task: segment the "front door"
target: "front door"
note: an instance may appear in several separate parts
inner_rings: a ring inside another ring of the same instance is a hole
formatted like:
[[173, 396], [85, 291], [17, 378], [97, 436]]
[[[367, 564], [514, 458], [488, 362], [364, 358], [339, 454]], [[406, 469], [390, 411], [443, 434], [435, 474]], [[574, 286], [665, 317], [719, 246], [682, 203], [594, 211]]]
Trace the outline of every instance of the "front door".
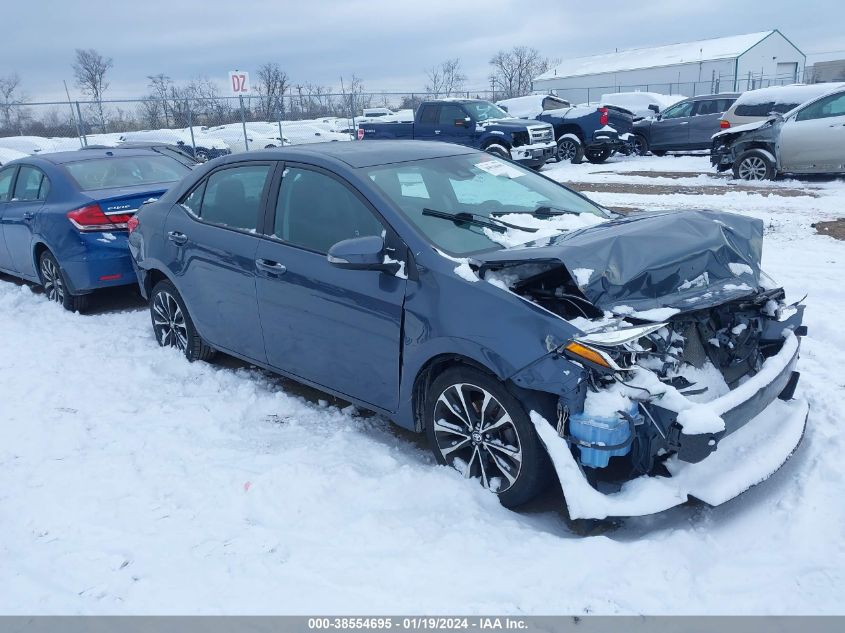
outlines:
[[660, 150], [679, 150], [686, 149], [689, 141], [689, 126], [693, 104], [693, 101], [684, 101], [667, 109], [661, 114], [660, 119], [653, 122], [650, 129], [650, 147]]
[[11, 200], [7, 203], [0, 222], [3, 226], [3, 231], [7, 248], [14, 268], [21, 276], [31, 278], [36, 276], [36, 265], [33, 253], [33, 225], [37, 214], [43, 206], [50, 189], [50, 181], [41, 170], [33, 166], [21, 165], [19, 171]]
[[845, 93], [837, 93], [822, 98], [808, 105], [784, 122], [780, 130], [779, 150], [781, 170], [786, 172], [835, 173], [845, 172]]
[[406, 282], [404, 278], [378, 271], [340, 269], [329, 263], [326, 254], [331, 246], [344, 239], [372, 235], [385, 235], [389, 246], [394, 240], [391, 230], [385, 226], [358, 192], [328, 173], [305, 166], [288, 166], [284, 172], [273, 214], [271, 236], [261, 240], [256, 257], [259, 270], [257, 285], [259, 308], [269, 364], [305, 380], [387, 410], [395, 410], [398, 402], [402, 316]]
[[440, 108], [438, 119], [440, 134], [440, 140], [447, 142], [463, 145], [472, 145], [475, 134], [475, 125], [469, 117], [467, 112], [458, 104], [448, 103], [444, 103]]
[[261, 362], [266, 360], [258, 313], [255, 284], [255, 260], [259, 239], [256, 233], [275, 163], [269, 162], [226, 166], [213, 172], [170, 210], [165, 225], [168, 247], [167, 262], [199, 333], [213, 346]]

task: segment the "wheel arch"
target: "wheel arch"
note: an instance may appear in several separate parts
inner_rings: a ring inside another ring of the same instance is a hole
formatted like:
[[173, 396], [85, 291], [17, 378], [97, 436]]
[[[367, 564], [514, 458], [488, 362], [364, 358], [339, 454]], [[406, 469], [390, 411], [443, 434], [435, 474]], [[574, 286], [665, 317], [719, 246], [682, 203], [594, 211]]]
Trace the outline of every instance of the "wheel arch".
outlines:
[[507, 139], [502, 136], [489, 134], [486, 138], [483, 138], [481, 142], [480, 149], [485, 150], [492, 145], [496, 144], [501, 145], [509, 151], [512, 149], [511, 143]]

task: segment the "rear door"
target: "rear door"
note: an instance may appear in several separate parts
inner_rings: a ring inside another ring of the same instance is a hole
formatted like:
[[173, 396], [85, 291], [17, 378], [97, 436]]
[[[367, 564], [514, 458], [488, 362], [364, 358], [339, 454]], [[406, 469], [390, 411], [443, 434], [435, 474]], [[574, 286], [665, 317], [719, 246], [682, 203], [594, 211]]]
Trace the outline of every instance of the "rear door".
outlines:
[[799, 111], [782, 125], [778, 150], [781, 170], [789, 172], [832, 173], [845, 173], [845, 93], [837, 93], [820, 99], [810, 104]]
[[383, 409], [394, 411], [398, 402], [402, 315], [407, 279], [378, 271], [345, 270], [329, 264], [326, 254], [331, 246], [344, 239], [372, 235], [383, 235], [395, 258], [400, 246], [398, 239], [359, 192], [329, 172], [305, 165], [287, 164], [277, 198], [268, 209], [270, 226], [267, 237], [261, 240], [256, 257], [258, 268], [257, 291], [260, 314], [269, 364], [292, 375]]
[[0, 268], [9, 271], [14, 270], [11, 256], [6, 245], [2, 220], [5, 213], [12, 194], [12, 188], [14, 184], [14, 177], [17, 170], [17, 166], [11, 166], [0, 169]]
[[50, 181], [41, 169], [33, 166], [20, 165], [12, 196], [0, 218], [6, 244], [14, 268], [21, 276], [32, 277], [36, 275], [36, 269], [33, 253], [33, 225], [36, 215], [42, 208], [50, 190]]
[[686, 149], [689, 142], [689, 127], [693, 105], [693, 101], [683, 101], [668, 108], [661, 115], [660, 119], [653, 122], [650, 129], [650, 146], [655, 149], [670, 150], [679, 150]]
[[441, 107], [439, 104], [434, 104], [430, 103], [421, 105], [413, 127], [414, 134], [413, 135], [415, 140], [438, 140], [442, 131], [439, 124], [439, 115]]
[[712, 135], [720, 130], [719, 122], [723, 114], [730, 106], [731, 100], [727, 99], [702, 99], [694, 103], [689, 126], [689, 149], [710, 149], [712, 145]]
[[264, 363], [266, 359], [258, 314], [255, 285], [255, 260], [259, 239], [256, 232], [262, 215], [275, 162], [246, 162], [226, 165], [212, 172], [170, 210], [165, 223], [165, 232], [169, 241], [165, 259], [199, 333], [213, 346]]

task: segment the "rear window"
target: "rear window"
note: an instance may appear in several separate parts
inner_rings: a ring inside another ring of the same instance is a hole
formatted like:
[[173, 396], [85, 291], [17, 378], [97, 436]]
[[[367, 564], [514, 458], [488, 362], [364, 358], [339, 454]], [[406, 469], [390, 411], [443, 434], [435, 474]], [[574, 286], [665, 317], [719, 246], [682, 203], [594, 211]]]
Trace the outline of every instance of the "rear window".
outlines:
[[64, 165], [81, 190], [91, 190], [138, 186], [177, 181], [190, 172], [190, 169], [175, 159], [165, 156], [134, 156], [130, 157], [111, 157], [67, 163]]
[[736, 105], [735, 114], [737, 116], [769, 117], [770, 113], [775, 112], [783, 114], [797, 107], [801, 103], [779, 103], [772, 101], [763, 103], [743, 104]]

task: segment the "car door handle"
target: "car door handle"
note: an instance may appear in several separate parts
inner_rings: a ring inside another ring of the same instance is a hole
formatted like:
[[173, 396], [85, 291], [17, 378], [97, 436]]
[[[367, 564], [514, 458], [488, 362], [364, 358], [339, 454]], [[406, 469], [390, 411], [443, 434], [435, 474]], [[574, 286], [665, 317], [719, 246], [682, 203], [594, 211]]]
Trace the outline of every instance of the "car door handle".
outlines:
[[188, 241], [188, 237], [184, 234], [180, 232], [176, 231], [169, 231], [168, 234], [168, 238], [173, 242], [178, 245], [184, 245]]
[[434, 130], [434, 134], [439, 135], [441, 132], [441, 130]]
[[690, 123], [687, 121], [683, 121], [678, 124], [680, 125], [687, 125]]
[[32, 220], [35, 216], [36, 215], [32, 212], [28, 211], [23, 213], [23, 218], [26, 220]]
[[278, 262], [277, 262], [260, 258], [254, 261], [259, 270], [275, 274], [283, 274], [287, 271], [286, 266]]

